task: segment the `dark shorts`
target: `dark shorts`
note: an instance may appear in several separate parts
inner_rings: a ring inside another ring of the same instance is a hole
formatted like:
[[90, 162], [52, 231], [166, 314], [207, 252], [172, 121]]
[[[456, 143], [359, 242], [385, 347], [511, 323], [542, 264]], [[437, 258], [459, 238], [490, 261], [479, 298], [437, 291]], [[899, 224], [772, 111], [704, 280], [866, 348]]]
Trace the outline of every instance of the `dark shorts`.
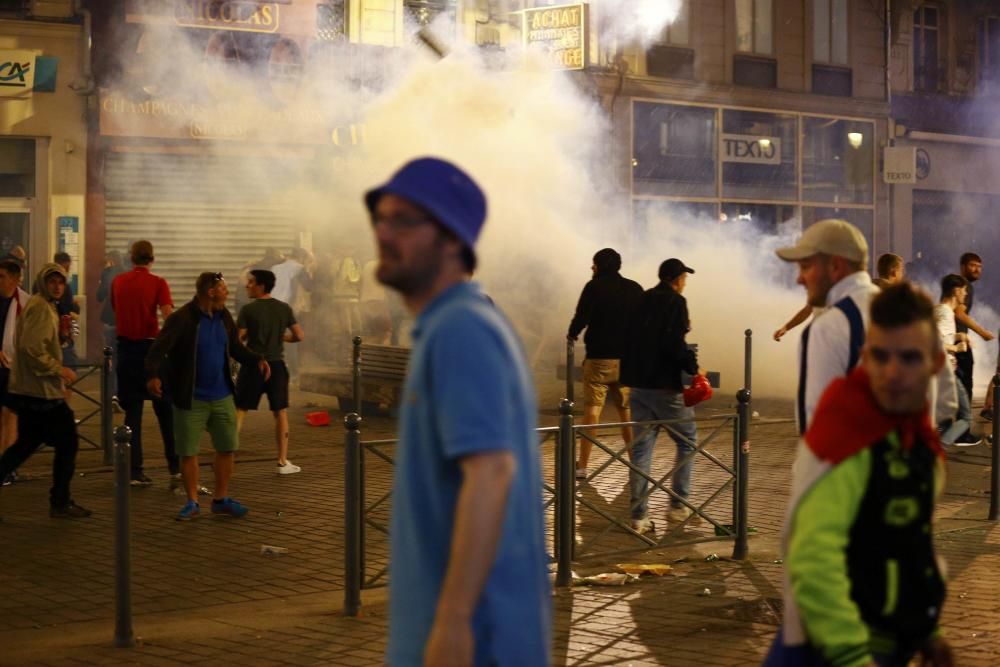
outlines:
[[270, 378], [266, 382], [257, 365], [241, 365], [236, 382], [235, 402], [238, 410], [257, 410], [261, 396], [266, 394], [268, 398], [270, 411], [278, 411], [288, 408], [289, 373], [284, 361], [269, 361], [271, 372]]

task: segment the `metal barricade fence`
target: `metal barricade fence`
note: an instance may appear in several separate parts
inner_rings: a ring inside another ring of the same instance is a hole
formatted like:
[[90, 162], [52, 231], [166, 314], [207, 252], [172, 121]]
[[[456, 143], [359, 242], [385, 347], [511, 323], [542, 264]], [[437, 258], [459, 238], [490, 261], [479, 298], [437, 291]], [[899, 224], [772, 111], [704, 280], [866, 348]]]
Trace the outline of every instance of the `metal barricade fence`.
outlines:
[[[596, 436], [599, 430], [627, 426], [653, 429], [680, 436], [677, 421], [627, 422], [606, 424], [574, 425], [571, 401], [562, 400], [559, 426], [537, 428], [543, 464], [543, 507], [546, 514], [546, 540], [551, 545], [550, 556], [556, 563], [556, 586], [570, 586], [572, 562], [658, 548], [716, 540], [734, 540], [733, 558], [742, 559], [747, 555], [747, 512], [749, 391], [740, 390], [736, 414], [692, 420], [708, 432], [691, 444], [691, 449], [669, 469], [649, 474], [629, 462], [625, 445], [617, 448]], [[360, 590], [385, 585], [388, 579], [388, 523], [396, 439], [361, 440], [361, 418], [353, 412], [345, 417], [345, 615], [355, 616], [360, 610]], [[621, 491], [621, 473], [644, 478], [649, 486], [647, 498], [656, 493], [689, 509], [693, 515], [656, 538], [634, 531], [628, 521], [631, 502], [618, 500], [615, 507], [603, 508], [588, 494], [602, 474]], [[576, 440], [583, 436], [609, 457], [579, 487], [575, 478]], [[666, 485], [683, 465], [692, 465], [695, 459], [708, 462], [715, 475], [699, 471], [704, 480], [686, 499]], [[706, 523], [712, 533], [687, 533], [685, 528], [696, 517]], [[591, 523], [576, 516], [578, 510], [603, 519], [604, 524], [590, 534]], [[730, 461], [717, 447], [731, 431], [733, 447]], [[552, 440], [556, 450], [546, 457], [541, 450]], [[380, 543], [379, 554], [370, 553], [369, 546], [376, 538]], [[365, 489], [380, 488], [370, 502]], [[731, 514], [732, 524], [720, 518]]]
[[[72, 396], [76, 396], [83, 400], [87, 406], [83, 411], [76, 411], [79, 439], [92, 447], [103, 451], [103, 463], [110, 466], [113, 462], [113, 436], [111, 379], [112, 367], [112, 351], [110, 347], [104, 347], [102, 353], [102, 360], [97, 363], [83, 363], [75, 364], [71, 367], [77, 374], [77, 379], [66, 387]], [[84, 381], [96, 375], [99, 382], [98, 399], [82, 389]], [[99, 421], [99, 434], [96, 440], [84, 431], [80, 431], [79, 427], [92, 422], [96, 417]]]

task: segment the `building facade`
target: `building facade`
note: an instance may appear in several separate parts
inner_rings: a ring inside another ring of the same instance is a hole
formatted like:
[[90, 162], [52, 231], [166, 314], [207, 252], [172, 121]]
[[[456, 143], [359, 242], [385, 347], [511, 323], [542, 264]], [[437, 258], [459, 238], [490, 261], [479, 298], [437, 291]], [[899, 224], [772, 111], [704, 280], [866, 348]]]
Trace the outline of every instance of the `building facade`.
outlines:
[[28, 268], [25, 283], [30, 284], [34, 273], [60, 249], [69, 252], [73, 260], [71, 279], [82, 304], [86, 305], [93, 287], [80, 270], [87, 259], [81, 240], [87, 232], [85, 203], [87, 140], [86, 112], [88, 95], [92, 86], [84, 38], [84, 17], [74, 10], [72, 0], [40, 2], [6, 0], [0, 3], [0, 255], [8, 255], [17, 245], [24, 249]]

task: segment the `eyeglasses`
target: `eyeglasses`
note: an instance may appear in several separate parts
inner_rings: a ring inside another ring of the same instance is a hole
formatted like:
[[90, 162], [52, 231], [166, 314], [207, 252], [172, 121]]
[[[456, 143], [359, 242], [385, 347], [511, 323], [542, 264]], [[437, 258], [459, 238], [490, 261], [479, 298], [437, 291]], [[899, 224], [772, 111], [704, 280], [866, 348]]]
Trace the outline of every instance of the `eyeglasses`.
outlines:
[[381, 217], [374, 214], [371, 218], [372, 226], [384, 225], [390, 230], [394, 232], [406, 231], [425, 224], [430, 224], [434, 222], [430, 217], [424, 216], [406, 216], [400, 215], [389, 217]]

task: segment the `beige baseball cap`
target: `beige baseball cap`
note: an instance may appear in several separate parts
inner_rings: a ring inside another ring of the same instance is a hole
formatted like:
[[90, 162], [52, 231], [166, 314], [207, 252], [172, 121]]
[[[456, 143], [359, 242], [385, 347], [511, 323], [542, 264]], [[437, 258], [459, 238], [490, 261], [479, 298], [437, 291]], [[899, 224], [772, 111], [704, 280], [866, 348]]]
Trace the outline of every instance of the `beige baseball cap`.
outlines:
[[860, 230], [846, 221], [837, 219], [826, 219], [817, 222], [805, 230], [795, 246], [777, 249], [776, 254], [783, 260], [791, 262], [808, 258], [821, 253], [832, 256], [838, 256], [854, 262], [865, 262], [868, 257], [868, 244]]

